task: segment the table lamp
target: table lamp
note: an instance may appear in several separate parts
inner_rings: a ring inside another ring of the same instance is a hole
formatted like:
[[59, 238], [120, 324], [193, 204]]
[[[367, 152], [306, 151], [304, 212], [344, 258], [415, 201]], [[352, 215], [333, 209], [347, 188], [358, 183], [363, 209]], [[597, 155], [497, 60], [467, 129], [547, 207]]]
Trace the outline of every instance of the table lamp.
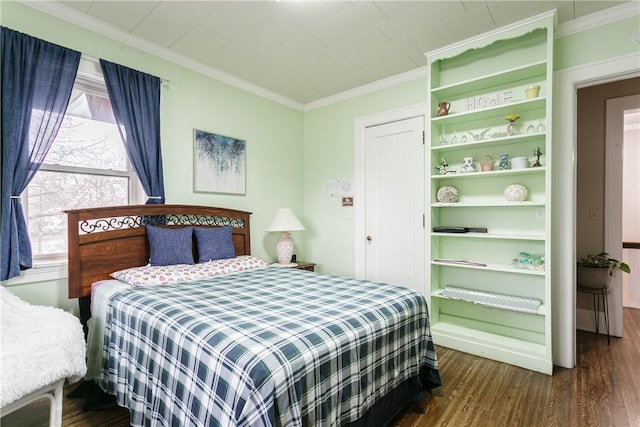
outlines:
[[281, 208], [276, 213], [270, 224], [265, 231], [270, 232], [279, 232], [281, 233], [276, 243], [276, 254], [279, 266], [291, 266], [291, 261], [293, 254], [294, 244], [290, 236], [290, 231], [298, 231], [305, 230], [305, 228], [292, 211], [288, 208]]

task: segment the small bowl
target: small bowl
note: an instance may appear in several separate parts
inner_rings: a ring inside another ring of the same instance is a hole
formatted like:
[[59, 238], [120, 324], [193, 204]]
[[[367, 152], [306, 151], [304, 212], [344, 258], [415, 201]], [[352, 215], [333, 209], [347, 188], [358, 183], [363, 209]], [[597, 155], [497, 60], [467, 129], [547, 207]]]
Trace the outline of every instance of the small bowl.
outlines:
[[539, 95], [540, 90], [540, 86], [531, 86], [525, 89], [526, 98], [530, 99], [535, 98], [537, 98]]

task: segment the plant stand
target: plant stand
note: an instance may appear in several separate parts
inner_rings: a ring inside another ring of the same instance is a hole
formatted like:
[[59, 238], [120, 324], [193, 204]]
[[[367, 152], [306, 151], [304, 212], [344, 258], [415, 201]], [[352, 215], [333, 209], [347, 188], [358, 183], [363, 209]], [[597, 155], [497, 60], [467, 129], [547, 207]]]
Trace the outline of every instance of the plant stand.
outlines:
[[610, 345], [609, 317], [608, 312], [608, 294], [610, 291], [609, 284], [611, 276], [609, 268], [586, 267], [578, 265], [577, 270], [577, 290], [584, 293], [591, 294], [593, 302], [595, 326], [595, 332], [599, 335], [599, 324], [600, 302], [602, 300], [606, 328], [608, 345]]
[[606, 284], [600, 288], [585, 286], [578, 285], [577, 290], [584, 293], [591, 294], [592, 296], [594, 312], [595, 330], [596, 334], [599, 334], [599, 324], [600, 302], [602, 300], [604, 314], [608, 345], [610, 345], [610, 331], [609, 326], [608, 303], [608, 294], [610, 289]]

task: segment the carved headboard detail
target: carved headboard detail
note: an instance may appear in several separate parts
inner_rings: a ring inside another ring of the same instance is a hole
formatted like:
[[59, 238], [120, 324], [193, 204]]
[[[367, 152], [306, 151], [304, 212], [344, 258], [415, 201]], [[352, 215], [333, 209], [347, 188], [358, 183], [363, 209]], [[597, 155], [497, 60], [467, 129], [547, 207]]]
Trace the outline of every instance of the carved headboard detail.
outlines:
[[145, 225], [160, 225], [169, 227], [206, 226], [214, 227], [231, 225], [233, 227], [232, 238], [237, 256], [251, 254], [250, 241], [250, 212], [215, 207], [184, 205], [134, 205], [73, 210], [66, 211], [68, 220], [69, 298], [89, 297], [91, 292], [91, 284], [100, 280], [109, 279], [112, 272], [131, 267], [145, 265], [149, 259], [149, 250]]

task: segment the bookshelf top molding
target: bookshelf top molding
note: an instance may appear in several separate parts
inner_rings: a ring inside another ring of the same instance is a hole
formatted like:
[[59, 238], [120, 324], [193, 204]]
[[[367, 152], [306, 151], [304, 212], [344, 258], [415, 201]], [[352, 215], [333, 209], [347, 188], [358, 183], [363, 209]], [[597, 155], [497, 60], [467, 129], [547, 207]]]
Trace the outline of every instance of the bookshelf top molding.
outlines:
[[[443, 59], [455, 57], [472, 49], [478, 49], [488, 46], [497, 41], [519, 37], [529, 32], [539, 29], [554, 29], [557, 25], [557, 10], [553, 9], [548, 11], [497, 29], [455, 43], [442, 48], [435, 49], [425, 53], [429, 64]], [[474, 45], [474, 48], [469, 47]]]

